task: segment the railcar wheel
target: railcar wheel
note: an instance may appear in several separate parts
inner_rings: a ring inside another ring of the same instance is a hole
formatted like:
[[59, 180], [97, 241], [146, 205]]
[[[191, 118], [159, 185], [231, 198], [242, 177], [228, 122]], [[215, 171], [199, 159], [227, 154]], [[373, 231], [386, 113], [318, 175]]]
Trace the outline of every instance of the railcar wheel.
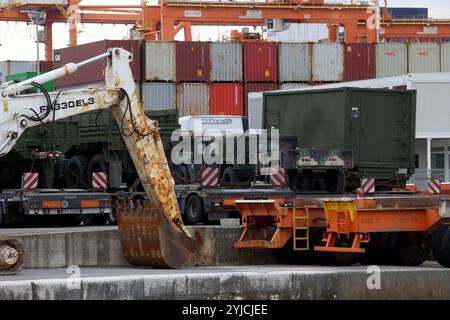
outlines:
[[432, 233], [432, 249], [434, 257], [439, 264], [447, 268], [450, 268], [450, 227], [442, 227]]

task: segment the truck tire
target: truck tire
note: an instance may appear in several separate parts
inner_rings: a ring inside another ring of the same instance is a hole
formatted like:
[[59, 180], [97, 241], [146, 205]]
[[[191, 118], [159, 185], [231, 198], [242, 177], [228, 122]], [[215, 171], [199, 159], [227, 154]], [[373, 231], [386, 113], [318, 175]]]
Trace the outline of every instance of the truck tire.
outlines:
[[345, 172], [341, 171], [339, 171], [334, 174], [331, 174], [329, 178], [327, 179], [329, 191], [334, 194], [343, 194], [345, 190], [346, 184], [346, 179]]
[[92, 174], [95, 172], [100, 172], [107, 173], [107, 166], [106, 161], [103, 155], [102, 154], [98, 154], [91, 158], [91, 159], [88, 164], [87, 171], [87, 179], [89, 187], [93, 188], [92, 183]]
[[66, 188], [73, 189], [81, 189], [86, 188], [87, 184], [86, 184], [88, 161], [87, 157], [82, 155], [75, 155], [70, 158], [66, 166], [65, 171], [65, 178]]
[[59, 219], [58, 221], [58, 225], [68, 227], [76, 227], [80, 225], [82, 221], [82, 217], [78, 215], [74, 215], [76, 216], [69, 216], [61, 217], [60, 221]]
[[4, 206], [0, 205], [0, 228], [3, 227], [4, 219], [3, 207]]
[[106, 214], [106, 218], [110, 226], [111, 225], [117, 225], [117, 211], [115, 206], [113, 206], [111, 213]]
[[84, 225], [92, 225], [94, 226], [105, 225], [107, 221], [107, 217], [103, 215], [96, 215], [90, 214], [92, 215], [87, 215], [83, 216], [82, 221]]
[[442, 227], [432, 233], [432, 249], [435, 260], [441, 265], [447, 268], [450, 268], [450, 227]]
[[222, 182], [230, 183], [239, 182], [240, 182], [238, 177], [236, 173], [236, 170], [232, 167], [226, 167], [222, 175]]
[[431, 249], [426, 233], [420, 233], [396, 232], [391, 235], [391, 240], [394, 262], [396, 265], [407, 266], [420, 266], [427, 260], [430, 255]]
[[197, 195], [192, 195], [187, 199], [186, 206], [186, 212], [185, 212], [188, 223], [194, 225], [200, 223], [205, 222], [207, 217], [206, 217], [202, 201]]

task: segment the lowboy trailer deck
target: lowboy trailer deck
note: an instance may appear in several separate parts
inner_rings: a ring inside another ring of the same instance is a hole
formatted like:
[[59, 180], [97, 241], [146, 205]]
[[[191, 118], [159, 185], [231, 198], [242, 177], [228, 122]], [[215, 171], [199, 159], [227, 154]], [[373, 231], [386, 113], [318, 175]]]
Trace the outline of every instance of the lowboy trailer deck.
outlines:
[[445, 267], [450, 267], [450, 197], [441, 195], [429, 195], [409, 193], [389, 193], [387, 194], [374, 194], [370, 197], [359, 198], [352, 194], [343, 196], [297, 195], [293, 203], [277, 199], [253, 200], [236, 200], [235, 204], [242, 217], [243, 231], [239, 239], [235, 244], [235, 248], [256, 248], [274, 249], [285, 261], [312, 260], [320, 264], [350, 265], [356, 262], [375, 264], [419, 265], [429, 258], [431, 249], [436, 260]]

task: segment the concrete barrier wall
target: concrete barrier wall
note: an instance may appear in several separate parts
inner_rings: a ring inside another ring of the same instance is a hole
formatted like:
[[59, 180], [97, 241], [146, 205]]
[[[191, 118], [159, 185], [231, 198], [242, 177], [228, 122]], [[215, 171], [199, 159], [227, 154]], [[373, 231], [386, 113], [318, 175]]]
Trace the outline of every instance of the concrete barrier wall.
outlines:
[[97, 299], [157, 299], [161, 300], [172, 299], [188, 300], [227, 299], [284, 299], [307, 300], [374, 299], [450, 299], [450, 286], [444, 284], [450, 283], [450, 271], [445, 269], [425, 269], [420, 270], [388, 271], [382, 270], [381, 290], [369, 290], [366, 285], [368, 274], [363, 271], [352, 271], [348, 272], [332, 271], [303, 272], [299, 271], [268, 271], [172, 274], [138, 275], [86, 278], [81, 281], [78, 287], [68, 287], [66, 279], [35, 280], [23, 281], [0, 281], [0, 299], [15, 299], [32, 300], [55, 299], [73, 300], [82, 299], [92, 300]]
[[[122, 255], [119, 234], [117, 230], [105, 229], [77, 231], [73, 228], [71, 232], [61, 232], [15, 235], [13, 236], [22, 241], [26, 250], [25, 268], [59, 268], [71, 265], [77, 265], [85, 267], [99, 267], [130, 266]], [[240, 236], [241, 228], [237, 227], [226, 228], [220, 227], [192, 227], [188, 229], [195, 238], [197, 245], [197, 250], [189, 259], [185, 266], [203, 266], [272, 264], [278, 262], [269, 250], [234, 249], [233, 244]]]

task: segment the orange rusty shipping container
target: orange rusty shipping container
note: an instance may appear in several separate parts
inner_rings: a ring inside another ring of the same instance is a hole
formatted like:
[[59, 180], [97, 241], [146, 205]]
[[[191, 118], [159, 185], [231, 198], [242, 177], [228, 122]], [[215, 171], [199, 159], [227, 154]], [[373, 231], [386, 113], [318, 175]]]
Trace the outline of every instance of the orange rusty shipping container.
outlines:
[[244, 82], [277, 82], [277, 43], [273, 42], [248, 42], [243, 45], [244, 55]]
[[185, 82], [189, 81], [194, 82], [208, 82], [210, 77], [210, 59], [209, 42], [180, 41], [176, 43], [176, 64], [177, 82]]
[[[129, 40], [103, 40], [101, 41], [55, 50], [54, 51], [54, 67], [58, 68], [70, 62], [77, 63], [96, 56], [106, 52], [109, 48], [118, 47], [122, 48], [130, 52], [133, 56], [133, 60], [130, 65], [132, 69], [135, 82], [140, 82], [141, 78], [141, 47], [139, 41]], [[104, 70], [106, 66], [106, 59], [92, 63], [92, 64], [80, 68], [75, 74], [66, 76], [55, 80], [55, 88], [83, 85], [83, 84], [103, 82], [105, 79]]]
[[242, 115], [248, 116], [248, 94], [252, 92], [260, 92], [277, 90], [278, 88], [278, 84], [276, 83], [246, 83], [244, 86], [244, 114]]
[[237, 83], [217, 83], [211, 85], [210, 92], [210, 114], [215, 115], [243, 115], [243, 89], [241, 84]]
[[370, 79], [376, 78], [376, 71], [375, 64], [376, 66], [375, 44], [345, 44], [344, 47], [344, 81], [352, 81]]

